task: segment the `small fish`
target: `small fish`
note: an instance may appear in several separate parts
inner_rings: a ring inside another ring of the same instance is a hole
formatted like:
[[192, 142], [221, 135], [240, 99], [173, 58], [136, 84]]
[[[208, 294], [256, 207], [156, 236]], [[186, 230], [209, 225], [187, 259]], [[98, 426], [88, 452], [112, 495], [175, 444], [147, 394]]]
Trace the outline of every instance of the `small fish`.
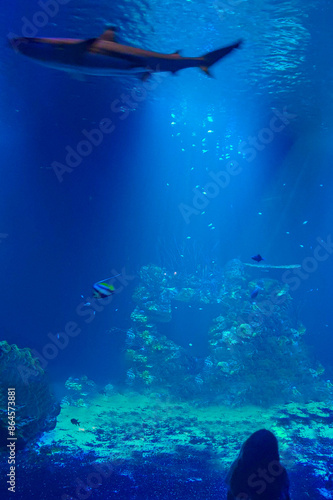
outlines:
[[73, 425], [80, 426], [80, 422], [76, 419], [74, 418], [70, 420], [72, 421], [71, 422]]
[[265, 260], [260, 254], [250, 257], [257, 262], [259, 263], [260, 261]]
[[125, 352], [129, 350], [132, 351], [145, 351], [144, 345], [143, 347], [142, 344], [136, 343], [127, 343], [127, 347], [126, 345], [122, 350], [122, 352]]
[[134, 340], [135, 338], [135, 334], [130, 328], [126, 333], [126, 338], [129, 340]]
[[133, 380], [135, 378], [135, 374], [132, 368], [128, 370], [127, 373], [127, 377], [128, 379]]
[[252, 291], [251, 295], [251, 299], [253, 299], [257, 297], [261, 289], [260, 287], [257, 287]]
[[110, 284], [106, 282], [108, 281], [115, 278], [121, 274], [117, 274], [117, 275], [107, 278], [98, 282], [93, 285], [93, 297], [96, 298], [100, 299], [105, 298], [113, 294], [115, 290], [115, 288]]
[[204, 362], [205, 366], [205, 367], [209, 369], [213, 367], [213, 363], [210, 357], [208, 356], [205, 360]]

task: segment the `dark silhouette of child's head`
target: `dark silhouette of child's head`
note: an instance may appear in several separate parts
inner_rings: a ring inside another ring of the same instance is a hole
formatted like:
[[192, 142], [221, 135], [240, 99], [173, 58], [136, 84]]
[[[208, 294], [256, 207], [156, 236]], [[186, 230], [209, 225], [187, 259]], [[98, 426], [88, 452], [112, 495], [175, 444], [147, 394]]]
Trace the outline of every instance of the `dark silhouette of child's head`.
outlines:
[[228, 487], [228, 500], [290, 500], [289, 493], [289, 482], [286, 470], [280, 463], [277, 438], [270, 431], [263, 429], [254, 433], [246, 440], [241, 449], [239, 456], [232, 465], [227, 477]]

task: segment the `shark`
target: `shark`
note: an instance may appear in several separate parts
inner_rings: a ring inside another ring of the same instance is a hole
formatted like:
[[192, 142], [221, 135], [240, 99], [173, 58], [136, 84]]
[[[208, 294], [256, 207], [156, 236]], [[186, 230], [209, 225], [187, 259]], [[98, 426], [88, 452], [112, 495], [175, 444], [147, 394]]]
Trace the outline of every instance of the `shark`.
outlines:
[[64, 38], [12, 37], [9, 41], [15, 51], [39, 63], [49, 67], [77, 74], [90, 75], [119, 76], [133, 75], [145, 81], [155, 72], [170, 72], [175, 74], [184, 69], [194, 67], [198, 67], [211, 77], [210, 67], [241, 46], [242, 40], [216, 50], [207, 53], [200, 57], [183, 57], [179, 51], [169, 54], [151, 51], [119, 43], [117, 39], [117, 28], [113, 26], [108, 26], [99, 38], [80, 39]]

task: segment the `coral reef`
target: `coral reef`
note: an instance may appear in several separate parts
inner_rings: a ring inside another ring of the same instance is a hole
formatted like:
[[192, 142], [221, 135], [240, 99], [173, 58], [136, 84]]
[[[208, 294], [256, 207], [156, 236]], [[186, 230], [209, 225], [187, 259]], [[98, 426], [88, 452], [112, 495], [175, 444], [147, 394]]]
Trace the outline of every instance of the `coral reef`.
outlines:
[[[87, 406], [90, 398], [96, 396], [97, 392], [97, 387], [95, 383], [86, 376], [82, 376], [81, 378], [75, 378], [69, 377], [65, 384], [65, 388], [67, 389], [67, 393], [62, 401], [62, 405]], [[105, 391], [109, 390], [109, 385], [108, 388], [105, 388]]]
[[243, 284], [241, 283], [245, 281], [245, 275], [244, 264], [238, 259], [232, 259], [232, 260], [228, 262], [225, 266], [224, 271], [225, 280], [230, 284], [233, 286]]
[[133, 327], [127, 334], [127, 349], [126, 356], [127, 360], [131, 366], [127, 372], [126, 383], [134, 388], [157, 386], [166, 389], [174, 385], [179, 385], [186, 375], [193, 360], [187, 354], [185, 350], [163, 335], [158, 334], [156, 326], [149, 324], [141, 323], [136, 320], [136, 324]]
[[[266, 406], [281, 402], [319, 400], [329, 395], [329, 381], [325, 381], [323, 367], [311, 361], [303, 341], [306, 330], [295, 315], [288, 285], [270, 277], [255, 279], [246, 274], [244, 265], [240, 260], [234, 259], [226, 264], [223, 273], [211, 270], [208, 276], [172, 273], [155, 265], [143, 266], [140, 271], [141, 282], [135, 291], [133, 298], [137, 305], [131, 315], [133, 325], [127, 333], [127, 358], [129, 365], [126, 383], [136, 389], [154, 388], [179, 398], [195, 398], [212, 401], [222, 400], [230, 405], [258, 404]], [[218, 308], [218, 316], [211, 318], [211, 326], [208, 333], [209, 356], [205, 359], [194, 358], [189, 352], [159, 332], [159, 323], [169, 323], [172, 329], [172, 305], [178, 302], [188, 304], [188, 307], [213, 305]], [[248, 272], [259, 273], [258, 269], [254, 266]]]
[[[28, 348], [20, 349], [14, 344], [10, 346], [5, 340], [0, 343], [0, 373], [2, 389], [0, 400], [0, 423], [1, 435], [4, 435], [8, 423], [7, 410], [8, 406], [7, 401], [7, 388], [15, 388], [15, 401], [16, 405], [15, 424], [15, 437], [17, 437], [17, 448], [23, 448], [28, 442], [37, 438], [44, 432], [52, 430], [56, 424], [56, 417], [60, 411], [60, 406], [51, 394], [46, 376], [37, 359], [32, 356], [31, 352]], [[1, 440], [2, 444], [7, 441]]]
[[[302, 340], [306, 328], [293, 316], [292, 301], [287, 285], [269, 278], [263, 280], [246, 282], [238, 271], [231, 267], [238, 283], [242, 280], [243, 284], [238, 290], [237, 301], [234, 301], [235, 286], [225, 297], [221, 307], [222, 314], [215, 319], [209, 333], [210, 357], [213, 362], [211, 373], [207, 380], [208, 384], [219, 382], [218, 387], [225, 395], [230, 404], [240, 404], [249, 403], [265, 405], [293, 400], [304, 401], [311, 399], [321, 399], [323, 396], [325, 381], [321, 378], [316, 385], [311, 380], [321, 367], [313, 368]], [[259, 293], [252, 299], [253, 289]], [[213, 369], [216, 363], [220, 371]], [[226, 374], [228, 386], [226, 386]]]

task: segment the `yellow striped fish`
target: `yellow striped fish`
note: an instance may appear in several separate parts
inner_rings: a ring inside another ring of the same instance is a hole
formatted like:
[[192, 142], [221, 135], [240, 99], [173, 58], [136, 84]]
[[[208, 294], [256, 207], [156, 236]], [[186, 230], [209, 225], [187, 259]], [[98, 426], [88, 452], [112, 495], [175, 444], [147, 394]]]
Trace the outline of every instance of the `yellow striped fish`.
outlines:
[[100, 299], [105, 298], [111, 295], [115, 292], [115, 289], [113, 285], [108, 283], [107, 282], [112, 279], [117, 277], [121, 274], [117, 274], [117, 275], [104, 279], [94, 284], [93, 287], [94, 292], [93, 293], [93, 297], [96, 298]]

